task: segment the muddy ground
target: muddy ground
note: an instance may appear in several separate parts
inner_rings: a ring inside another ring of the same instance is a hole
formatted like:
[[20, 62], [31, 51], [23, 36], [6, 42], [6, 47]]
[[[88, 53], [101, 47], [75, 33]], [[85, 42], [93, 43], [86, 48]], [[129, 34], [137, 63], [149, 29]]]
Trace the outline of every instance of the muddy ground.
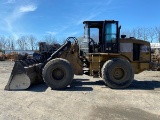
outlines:
[[16, 120], [14, 119], [23, 120], [76, 120], [96, 120], [119, 120], [123, 119], [128, 120], [160, 120], [160, 71], [147, 71], [140, 73], [142, 74], [135, 75], [135, 79], [129, 88], [121, 90], [114, 90], [106, 87], [104, 83], [101, 79], [93, 78], [86, 76], [76, 76], [71, 88], [61, 91], [56, 91], [52, 90], [44, 83], [34, 86], [24, 91], [4, 91], [4, 88], [9, 78], [14, 63], [7, 61], [0, 61], [0, 120]]

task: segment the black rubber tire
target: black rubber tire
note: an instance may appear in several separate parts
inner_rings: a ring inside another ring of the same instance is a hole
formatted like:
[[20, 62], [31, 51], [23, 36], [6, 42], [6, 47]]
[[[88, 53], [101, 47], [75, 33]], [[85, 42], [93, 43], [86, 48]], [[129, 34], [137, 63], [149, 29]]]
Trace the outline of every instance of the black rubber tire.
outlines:
[[53, 89], [58, 90], [66, 88], [69, 84], [70, 85], [73, 80], [74, 74], [73, 69], [71, 65], [67, 60], [59, 58], [55, 58], [57, 59], [54, 59], [48, 62], [45, 66], [42, 73], [43, 77], [44, 80], [47, 85]]
[[116, 89], [120, 89], [128, 87], [132, 82], [134, 79], [134, 74], [133, 69], [130, 63], [126, 60], [119, 58], [114, 58], [114, 59], [106, 61], [103, 66], [101, 70], [102, 74], [102, 79], [103, 77], [104, 81], [108, 87], [109, 86], [111, 88]]

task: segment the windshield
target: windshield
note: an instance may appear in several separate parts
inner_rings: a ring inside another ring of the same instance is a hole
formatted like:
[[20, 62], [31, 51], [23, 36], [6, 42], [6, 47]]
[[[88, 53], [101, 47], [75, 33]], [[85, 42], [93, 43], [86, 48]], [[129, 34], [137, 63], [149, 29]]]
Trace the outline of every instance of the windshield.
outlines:
[[107, 23], [105, 26], [105, 41], [111, 43], [115, 43], [116, 41], [116, 39], [117, 27], [116, 23]]

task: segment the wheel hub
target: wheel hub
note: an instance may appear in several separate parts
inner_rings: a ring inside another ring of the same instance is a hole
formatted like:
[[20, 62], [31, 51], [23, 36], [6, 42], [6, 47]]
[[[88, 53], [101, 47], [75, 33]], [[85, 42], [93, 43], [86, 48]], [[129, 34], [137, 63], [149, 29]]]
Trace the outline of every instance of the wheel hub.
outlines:
[[53, 70], [52, 73], [52, 77], [56, 80], [62, 80], [64, 78], [65, 74], [63, 70], [59, 68], [57, 68]]
[[125, 73], [123, 69], [121, 68], [115, 68], [113, 72], [113, 77], [117, 80], [121, 80], [124, 76]]

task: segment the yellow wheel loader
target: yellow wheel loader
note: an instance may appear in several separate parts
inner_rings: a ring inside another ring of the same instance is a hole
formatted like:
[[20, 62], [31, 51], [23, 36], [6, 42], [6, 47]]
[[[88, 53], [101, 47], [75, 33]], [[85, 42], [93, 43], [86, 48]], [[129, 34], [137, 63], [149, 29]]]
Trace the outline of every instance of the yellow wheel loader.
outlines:
[[[30, 87], [31, 85], [39, 83], [43, 81], [50, 87], [57, 90], [65, 88], [73, 82], [74, 75], [81, 75], [85, 74], [90, 76], [102, 78], [107, 86], [114, 89], [120, 89], [128, 87], [134, 79], [134, 74], [136, 74], [149, 69], [151, 58], [151, 54], [150, 43], [146, 41], [139, 40], [132, 37], [127, 39], [125, 35], [120, 35], [120, 26], [118, 25], [118, 21], [110, 20], [103, 21], [83, 21], [84, 27], [84, 36], [82, 41], [78, 43], [78, 40], [74, 37], [69, 37], [64, 44], [49, 56], [45, 58], [46, 54], [42, 54], [35, 58], [31, 59], [22, 60], [16, 61], [11, 74], [8, 82], [6, 86], [5, 85], [5, 90], [15, 90], [26, 89]], [[98, 29], [98, 40], [91, 37], [92, 33], [91, 34], [92, 29]]]

